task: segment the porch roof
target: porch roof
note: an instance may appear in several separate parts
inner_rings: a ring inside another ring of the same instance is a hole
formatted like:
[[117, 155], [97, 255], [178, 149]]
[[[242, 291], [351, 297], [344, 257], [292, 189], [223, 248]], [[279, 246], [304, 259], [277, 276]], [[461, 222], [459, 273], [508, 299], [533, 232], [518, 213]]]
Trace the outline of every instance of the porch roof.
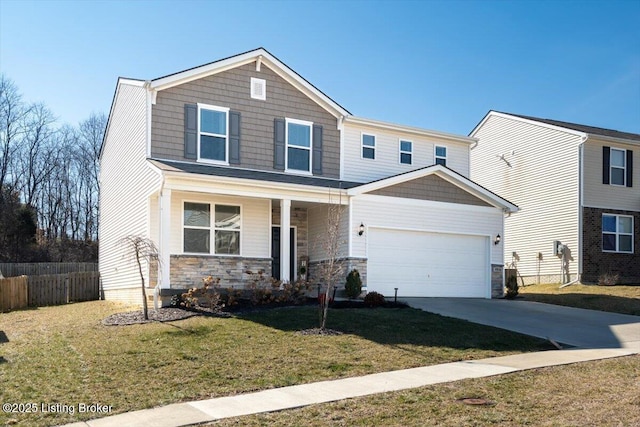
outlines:
[[222, 166], [155, 159], [147, 159], [151, 164], [163, 171], [170, 172], [178, 172], [201, 175], [214, 176], [272, 182], [277, 183], [303, 185], [317, 187], [336, 189], [349, 189], [363, 184], [362, 183], [310, 176], [296, 175], [263, 171], [244, 169]]

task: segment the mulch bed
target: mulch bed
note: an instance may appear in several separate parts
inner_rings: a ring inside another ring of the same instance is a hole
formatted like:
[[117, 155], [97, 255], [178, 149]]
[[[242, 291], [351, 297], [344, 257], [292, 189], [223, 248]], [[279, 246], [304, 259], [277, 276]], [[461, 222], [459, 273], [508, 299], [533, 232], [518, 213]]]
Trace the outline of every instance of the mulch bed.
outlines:
[[315, 335], [332, 336], [343, 335], [343, 332], [338, 331], [330, 329], [312, 328], [311, 329], [307, 329], [298, 331], [295, 333], [298, 335]]
[[[199, 307], [189, 310], [173, 307], [164, 307], [157, 310], [153, 309], [148, 310], [148, 320], [144, 319], [143, 310], [112, 314], [102, 321], [103, 324], [109, 326], [117, 326], [148, 323], [155, 322], [169, 322], [181, 320], [196, 316], [231, 317], [230, 311], [237, 315], [255, 311], [267, 310], [279, 307], [285, 307], [281, 304], [269, 304], [271, 305], [253, 306], [239, 305], [231, 307], [226, 307], [225, 311], [219, 310], [212, 310], [206, 307]], [[362, 300], [346, 300], [332, 302], [330, 308], [334, 309], [355, 308], [367, 308]], [[339, 335], [343, 333], [328, 329], [313, 328], [297, 332], [302, 335]], [[409, 306], [404, 303], [385, 302], [381, 307], [388, 308], [405, 308]], [[317, 300], [311, 299], [303, 305], [313, 305], [317, 304]]]
[[165, 307], [157, 310], [153, 309], [148, 309], [148, 320], [145, 319], [142, 310], [128, 312], [118, 313], [109, 316], [102, 321], [103, 324], [109, 326], [117, 326], [148, 323], [155, 322], [169, 322], [186, 319], [191, 317], [198, 316], [231, 317], [230, 313], [215, 311], [205, 308], [201, 308], [192, 311], [179, 308]]

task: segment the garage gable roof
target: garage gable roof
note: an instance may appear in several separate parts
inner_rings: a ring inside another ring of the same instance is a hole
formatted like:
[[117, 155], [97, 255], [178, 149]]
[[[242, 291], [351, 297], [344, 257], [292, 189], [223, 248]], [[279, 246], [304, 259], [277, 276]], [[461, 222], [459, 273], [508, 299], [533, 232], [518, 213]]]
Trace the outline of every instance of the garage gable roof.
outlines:
[[[475, 198], [479, 199], [489, 205], [502, 209], [507, 212], [516, 212], [519, 210], [517, 206], [460, 174], [442, 165], [436, 164], [412, 171], [385, 178], [355, 187], [348, 190], [347, 194], [351, 196], [355, 196], [368, 193], [370, 194], [375, 192], [381, 195], [385, 195], [384, 189], [426, 177], [432, 176], [436, 176], [462, 190]], [[459, 200], [459, 203], [477, 204], [460, 197], [460, 194], [452, 194], [453, 197]]]

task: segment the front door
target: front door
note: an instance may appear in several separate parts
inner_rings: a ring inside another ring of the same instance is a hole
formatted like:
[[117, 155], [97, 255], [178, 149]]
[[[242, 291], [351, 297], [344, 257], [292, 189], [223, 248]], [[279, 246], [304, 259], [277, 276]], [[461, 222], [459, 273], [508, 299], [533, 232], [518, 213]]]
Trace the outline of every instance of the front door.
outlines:
[[[279, 281], [281, 277], [280, 270], [280, 241], [281, 235], [280, 230], [280, 226], [272, 226], [272, 243], [271, 247], [272, 261], [272, 276]], [[291, 226], [290, 231], [290, 277], [292, 281], [295, 281], [295, 264], [296, 259], [295, 234], [295, 228]]]

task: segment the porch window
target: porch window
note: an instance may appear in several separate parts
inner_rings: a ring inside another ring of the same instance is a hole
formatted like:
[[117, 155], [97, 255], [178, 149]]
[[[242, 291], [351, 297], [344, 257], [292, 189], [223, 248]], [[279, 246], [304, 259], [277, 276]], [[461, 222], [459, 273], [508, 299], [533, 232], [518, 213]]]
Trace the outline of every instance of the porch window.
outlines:
[[183, 237], [183, 252], [188, 253], [201, 253], [208, 254], [212, 253], [211, 248], [213, 235], [213, 253], [223, 255], [240, 255], [241, 213], [240, 206], [220, 205], [214, 205], [214, 215], [215, 221], [212, 228], [211, 219], [211, 204], [205, 203], [184, 202]]
[[184, 227], [183, 244], [183, 251], [187, 253], [210, 253], [210, 238], [211, 234], [210, 221], [210, 205], [208, 204], [185, 202], [184, 207], [183, 223]]
[[602, 219], [602, 248], [603, 252], [610, 252], [633, 253], [633, 217], [624, 215], [603, 214]]
[[225, 163], [228, 162], [228, 113], [230, 109], [202, 104], [198, 104], [198, 151], [200, 160]]
[[286, 119], [287, 170], [299, 171], [311, 173], [312, 132], [313, 123], [294, 119]]
[[240, 237], [241, 223], [240, 206], [219, 205], [215, 205], [215, 254], [240, 255]]

